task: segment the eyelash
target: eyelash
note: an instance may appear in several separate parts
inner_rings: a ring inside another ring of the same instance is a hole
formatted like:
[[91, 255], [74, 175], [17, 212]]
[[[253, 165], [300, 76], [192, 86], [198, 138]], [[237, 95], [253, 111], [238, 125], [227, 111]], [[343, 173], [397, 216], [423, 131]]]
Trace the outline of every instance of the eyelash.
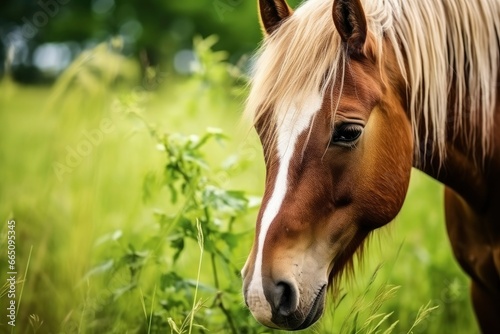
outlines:
[[352, 147], [354, 146], [360, 137], [363, 131], [363, 127], [361, 125], [352, 123], [344, 123], [334, 128], [330, 142], [330, 146], [333, 145]]

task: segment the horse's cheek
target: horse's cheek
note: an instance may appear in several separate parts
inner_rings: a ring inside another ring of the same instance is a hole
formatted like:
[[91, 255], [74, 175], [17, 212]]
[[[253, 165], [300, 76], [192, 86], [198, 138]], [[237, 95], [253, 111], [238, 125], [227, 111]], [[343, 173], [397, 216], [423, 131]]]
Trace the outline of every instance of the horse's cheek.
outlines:
[[409, 183], [412, 165], [412, 142], [409, 122], [402, 114], [400, 118], [392, 114], [390, 119], [386, 113], [378, 109], [374, 109], [367, 124], [360, 153], [363, 157], [359, 160], [363, 162], [360, 183], [364, 185], [363, 190], [359, 195], [363, 214], [363, 222], [367, 227], [374, 228], [380, 227], [390, 222], [399, 213], [405, 198]]

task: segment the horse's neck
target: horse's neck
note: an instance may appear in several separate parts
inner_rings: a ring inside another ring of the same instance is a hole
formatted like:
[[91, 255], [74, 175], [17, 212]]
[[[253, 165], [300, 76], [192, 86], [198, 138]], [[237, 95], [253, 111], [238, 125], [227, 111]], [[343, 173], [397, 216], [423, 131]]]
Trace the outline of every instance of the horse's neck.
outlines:
[[[477, 149], [471, 150], [466, 143], [468, 130], [463, 130], [464, 135], [455, 139], [451, 138], [447, 141], [446, 156], [440, 164], [437, 154], [425, 154], [421, 155], [421, 160], [414, 164], [416, 167], [435, 179], [457, 192], [470, 206], [478, 212], [483, 211], [488, 203], [488, 195], [491, 191], [491, 187], [497, 187], [500, 182], [498, 171], [500, 168], [500, 90], [497, 90], [497, 94], [495, 110], [495, 125], [493, 129], [494, 136], [492, 142], [492, 150], [484, 155], [482, 154], [480, 137], [476, 139], [476, 145]], [[454, 111], [450, 110], [450, 114]]]

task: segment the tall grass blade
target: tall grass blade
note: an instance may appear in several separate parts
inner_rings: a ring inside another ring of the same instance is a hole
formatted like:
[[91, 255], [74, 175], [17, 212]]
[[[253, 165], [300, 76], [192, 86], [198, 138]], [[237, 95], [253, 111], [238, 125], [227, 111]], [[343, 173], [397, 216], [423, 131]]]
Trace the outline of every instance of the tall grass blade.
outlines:
[[417, 314], [416, 319], [412, 326], [408, 331], [407, 334], [411, 334], [413, 333], [413, 329], [416, 327], [422, 322], [430, 315], [432, 311], [436, 310], [439, 306], [435, 306], [431, 307], [430, 305], [431, 303], [430, 301], [424, 306], [420, 307], [420, 308]]
[[140, 299], [143, 312], [146, 320], [147, 320], [147, 312], [145, 303], [145, 299], [144, 295], [142, 291], [142, 288], [139, 289], [139, 290], [141, 297]]
[[398, 320], [394, 322], [387, 330], [382, 333], [384, 334], [391, 334], [399, 322], [399, 320]]
[[200, 247], [200, 258], [199, 262], [198, 267], [197, 277], [195, 290], [192, 310], [191, 310], [189, 326], [189, 332], [187, 333], [191, 334], [193, 325], [195, 310], [197, 307], [198, 302], [197, 301], [197, 296], [200, 278], [202, 262], [204, 249], [204, 237], [200, 221], [198, 219], [196, 227], [197, 225], [198, 236], [197, 234], [199, 249]]
[[26, 267], [24, 274], [20, 293], [19, 300], [16, 311], [16, 317], [18, 313], [20, 308], [25, 284], [27, 279], [27, 275], [30, 264], [31, 257], [33, 248], [33, 245], [31, 245], [29, 254], [27, 262]]
[[151, 305], [151, 309], [149, 322], [148, 327], [148, 334], [150, 334], [152, 322], [153, 316], [154, 304], [155, 300], [156, 292], [157, 285], [155, 284], [152, 298]]

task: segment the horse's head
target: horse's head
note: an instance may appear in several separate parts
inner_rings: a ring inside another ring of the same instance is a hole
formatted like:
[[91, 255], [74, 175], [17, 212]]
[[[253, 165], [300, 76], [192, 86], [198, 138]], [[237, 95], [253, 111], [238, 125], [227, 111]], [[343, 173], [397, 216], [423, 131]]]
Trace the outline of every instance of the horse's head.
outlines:
[[336, 0], [326, 6], [324, 1], [310, 1], [293, 13], [284, 0], [260, 0], [260, 10], [266, 41], [256, 69], [248, 105], [263, 145], [267, 172], [265, 192], [257, 223], [254, 245], [243, 271], [245, 300], [255, 318], [264, 325], [290, 330], [303, 329], [314, 323], [321, 315], [324, 307], [327, 287], [350, 262], [353, 255], [371, 231], [390, 222], [400, 210], [408, 187], [413, 154], [410, 124], [403, 107], [404, 80], [394, 56], [394, 50], [385, 46], [383, 37], [377, 39], [372, 33], [359, 0]]

